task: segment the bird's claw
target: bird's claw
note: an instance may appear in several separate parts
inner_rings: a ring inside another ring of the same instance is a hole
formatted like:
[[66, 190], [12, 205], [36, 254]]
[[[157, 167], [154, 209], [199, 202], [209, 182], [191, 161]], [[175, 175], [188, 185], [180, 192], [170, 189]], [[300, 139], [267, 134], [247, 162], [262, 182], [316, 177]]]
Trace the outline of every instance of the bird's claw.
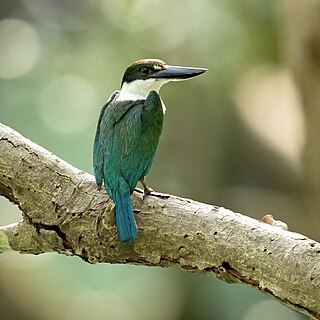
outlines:
[[155, 191], [151, 188], [147, 186], [144, 187], [143, 199], [145, 199], [145, 197]]
[[143, 198], [144, 200], [146, 196], [155, 191], [152, 188], [148, 187], [144, 179], [141, 179], [140, 181], [143, 187], [144, 192], [143, 194]]

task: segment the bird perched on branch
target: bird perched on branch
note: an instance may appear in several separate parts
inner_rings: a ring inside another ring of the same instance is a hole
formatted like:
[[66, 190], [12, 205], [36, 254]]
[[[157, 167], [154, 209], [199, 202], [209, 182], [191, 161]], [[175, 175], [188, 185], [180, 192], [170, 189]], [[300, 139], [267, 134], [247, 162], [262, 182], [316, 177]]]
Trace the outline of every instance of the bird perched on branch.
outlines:
[[142, 183], [145, 195], [153, 191], [146, 184], [144, 180], [153, 162], [162, 130], [165, 107], [159, 95], [160, 87], [170, 81], [184, 80], [204, 73], [208, 69], [173, 66], [167, 65], [164, 61], [156, 59], [144, 59], [131, 64], [126, 70], [123, 77], [120, 91], [114, 91], [102, 109], [98, 122], [94, 143], [93, 156], [94, 174], [99, 190], [103, 182], [107, 192], [115, 203], [116, 221], [120, 242], [129, 242], [135, 240], [139, 234], [133, 213], [130, 197], [139, 180]]

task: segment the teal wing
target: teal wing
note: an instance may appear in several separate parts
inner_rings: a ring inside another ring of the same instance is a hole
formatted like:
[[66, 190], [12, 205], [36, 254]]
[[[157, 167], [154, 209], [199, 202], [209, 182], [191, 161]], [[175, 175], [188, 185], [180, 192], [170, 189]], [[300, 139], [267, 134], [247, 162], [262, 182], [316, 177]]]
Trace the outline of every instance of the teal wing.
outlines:
[[134, 140], [135, 145], [130, 147], [128, 152], [122, 163], [122, 175], [128, 183], [131, 192], [133, 191], [138, 181], [142, 179], [148, 172], [154, 159], [162, 130], [163, 124], [163, 112], [161, 99], [156, 92], [152, 91], [139, 109], [140, 111], [132, 110], [133, 113], [137, 113], [135, 117], [140, 127], [139, 132], [132, 128], [130, 132], [134, 132], [136, 136]]
[[152, 91], [145, 101], [141, 110], [141, 130], [135, 147], [128, 157], [124, 162], [124, 166], [127, 170], [123, 173], [126, 179], [129, 183], [131, 192], [133, 191], [138, 181], [147, 175], [154, 160], [163, 126], [163, 117], [164, 119], [162, 104], [160, 97], [155, 91]]
[[93, 165], [95, 178], [99, 189], [101, 188], [102, 182], [104, 178], [103, 171], [103, 161], [104, 163], [103, 156], [103, 149], [101, 131], [101, 122], [104, 116], [106, 110], [113, 100], [118, 96], [120, 92], [116, 91], [111, 94], [111, 95], [104, 106], [102, 107], [99, 118], [98, 122], [94, 141], [93, 152]]
[[154, 91], [152, 91], [145, 102], [144, 109], [142, 116], [142, 130], [143, 134], [141, 136], [141, 149], [144, 149], [144, 152], [147, 152], [148, 156], [148, 160], [144, 166], [144, 170], [141, 176], [142, 179], [148, 173], [151, 166], [153, 162], [157, 149], [160, 137], [162, 132], [164, 116], [164, 107], [162, 102], [158, 94]]
[[102, 158], [103, 166], [103, 175], [106, 189], [111, 198], [115, 192], [121, 190], [124, 192], [133, 191], [137, 183], [149, 170], [155, 156], [162, 129], [163, 119], [162, 103], [158, 94], [153, 91], [148, 96], [146, 100], [133, 101], [124, 103], [115, 101], [110, 104], [110, 107], [106, 108], [102, 117], [100, 125], [99, 140], [103, 154]]

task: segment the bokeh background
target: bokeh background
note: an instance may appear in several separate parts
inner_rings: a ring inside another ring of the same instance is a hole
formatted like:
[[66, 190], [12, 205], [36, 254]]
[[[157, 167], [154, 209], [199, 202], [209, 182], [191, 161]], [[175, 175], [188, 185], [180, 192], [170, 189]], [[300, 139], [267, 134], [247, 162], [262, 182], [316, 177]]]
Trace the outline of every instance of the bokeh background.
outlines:
[[[258, 219], [268, 213], [288, 224], [290, 229], [319, 241], [320, 145], [320, 105], [320, 4], [318, 0], [245, 1], [227, 0], [190, 0], [180, 1], [158, 0], [0, 0], [0, 120], [80, 169], [92, 173], [92, 143], [100, 108], [112, 92], [119, 87], [124, 70], [129, 63], [142, 58], [160, 58], [171, 64], [210, 68], [209, 72], [193, 80], [170, 84], [162, 89], [161, 94], [167, 108], [165, 124], [156, 160], [148, 177], [149, 184], [156, 190], [226, 207]], [[240, 285], [228, 285], [211, 277], [192, 274], [177, 270], [120, 265], [88, 265], [78, 259], [54, 254], [31, 256], [10, 253], [0, 256], [0, 319], [92, 319], [173, 320], [186, 319], [297, 320], [306, 318], [251, 288]], [[19, 209], [0, 197], [0, 224], [4, 225], [21, 220]]]

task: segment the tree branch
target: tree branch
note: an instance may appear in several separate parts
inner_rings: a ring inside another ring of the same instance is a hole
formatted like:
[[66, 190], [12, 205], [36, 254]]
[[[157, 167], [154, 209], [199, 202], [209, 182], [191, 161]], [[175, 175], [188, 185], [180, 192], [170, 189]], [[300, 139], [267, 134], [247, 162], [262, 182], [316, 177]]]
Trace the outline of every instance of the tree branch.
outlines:
[[0, 252], [12, 250], [33, 254], [56, 252], [68, 255], [75, 255], [90, 263], [106, 262], [111, 263], [129, 263], [163, 267], [174, 266], [187, 271], [203, 273], [213, 275], [229, 283], [238, 282], [249, 285], [272, 296], [286, 305], [315, 319], [320, 319], [320, 244], [301, 235], [277, 228], [223, 208], [209, 205], [169, 195], [155, 193], [142, 201], [142, 191], [136, 190], [132, 196], [139, 232], [139, 239], [131, 244], [121, 244], [118, 240], [112, 202], [104, 191], [98, 191], [92, 176], [75, 168], [41, 147], [33, 143], [8, 127], [0, 124], [0, 194], [19, 206], [24, 218], [18, 223], [0, 228]]

